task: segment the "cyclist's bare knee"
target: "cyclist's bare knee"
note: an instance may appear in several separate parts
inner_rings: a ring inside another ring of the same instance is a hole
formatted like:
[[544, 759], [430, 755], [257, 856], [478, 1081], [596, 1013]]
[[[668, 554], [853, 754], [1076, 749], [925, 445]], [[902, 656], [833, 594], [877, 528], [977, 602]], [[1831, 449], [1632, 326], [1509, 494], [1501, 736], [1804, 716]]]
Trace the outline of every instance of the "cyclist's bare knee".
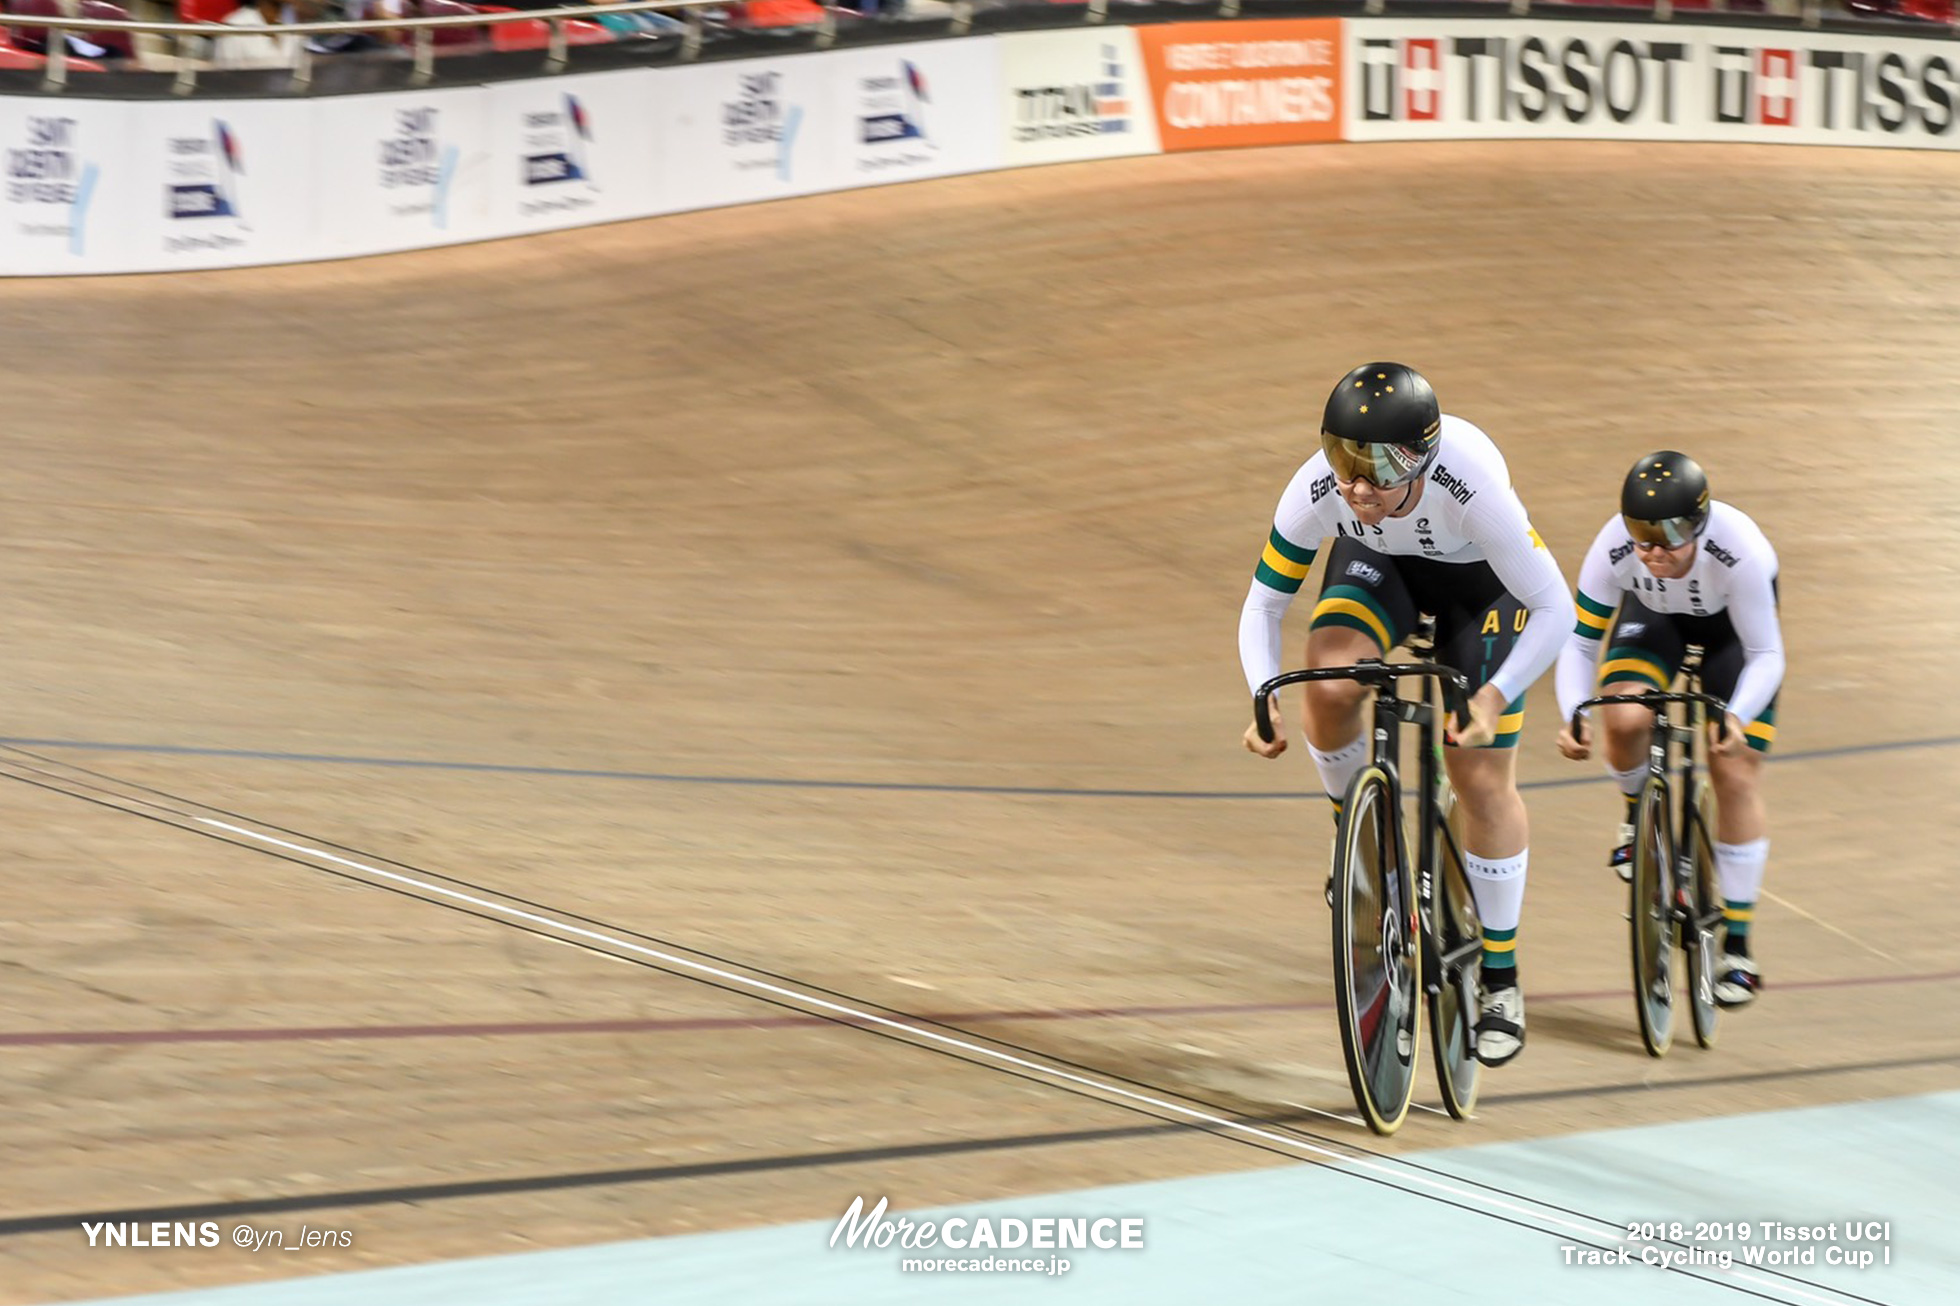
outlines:
[[[1596, 726], [1603, 734], [1604, 757], [1610, 767], [1618, 771], [1630, 770], [1641, 763], [1647, 755], [1654, 717], [1649, 709], [1635, 706], [1602, 704], [1594, 710]], [[1601, 688], [1601, 694], [1634, 694], [1651, 688], [1642, 682], [1612, 682]]]
[[1528, 844], [1529, 826], [1525, 805], [1516, 783], [1516, 749], [1506, 748], [1465, 749], [1446, 749], [1445, 764], [1463, 816], [1466, 850], [1479, 856], [1498, 858], [1514, 856]]
[[1445, 749], [1445, 768], [1453, 788], [1462, 800], [1483, 805], [1522, 803], [1516, 784], [1516, 748], [1456, 749]]
[[1708, 769], [1719, 803], [1728, 804], [1751, 798], [1758, 792], [1763, 766], [1762, 755], [1746, 747], [1731, 754], [1721, 755], [1711, 753], [1708, 757]]
[[[1370, 690], [1357, 682], [1336, 680], [1306, 683], [1306, 732], [1311, 745], [1328, 751], [1350, 744], [1361, 730], [1363, 707]], [[1382, 652], [1373, 639], [1359, 631], [1343, 627], [1322, 627], [1311, 631], [1307, 642], [1306, 665], [1314, 668], [1351, 665], [1365, 659], [1382, 657]]]

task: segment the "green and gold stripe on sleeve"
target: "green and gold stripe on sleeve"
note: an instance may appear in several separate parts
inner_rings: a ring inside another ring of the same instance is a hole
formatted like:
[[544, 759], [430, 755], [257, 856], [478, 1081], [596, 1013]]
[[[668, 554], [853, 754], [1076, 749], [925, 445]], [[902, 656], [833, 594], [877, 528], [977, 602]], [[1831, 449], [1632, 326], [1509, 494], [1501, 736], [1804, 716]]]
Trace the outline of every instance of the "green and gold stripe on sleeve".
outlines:
[[1255, 579], [1273, 589], [1288, 594], [1297, 593], [1307, 575], [1316, 555], [1316, 550], [1295, 545], [1285, 539], [1275, 526], [1255, 571]]
[[1612, 607], [1598, 602], [1580, 590], [1576, 596], [1577, 625], [1574, 632], [1583, 638], [1600, 639], [1610, 627], [1614, 612]]

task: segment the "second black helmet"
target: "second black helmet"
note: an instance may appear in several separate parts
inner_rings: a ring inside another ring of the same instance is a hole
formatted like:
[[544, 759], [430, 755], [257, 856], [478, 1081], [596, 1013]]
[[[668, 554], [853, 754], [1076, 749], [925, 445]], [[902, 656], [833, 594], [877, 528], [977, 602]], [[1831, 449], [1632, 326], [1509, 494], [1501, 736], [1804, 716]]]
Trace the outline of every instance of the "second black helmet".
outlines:
[[1703, 533], [1709, 517], [1710, 495], [1707, 477], [1700, 465], [1683, 453], [1665, 450], [1643, 455], [1626, 474], [1621, 497], [1621, 515], [1631, 538], [1636, 542], [1670, 548], [1679, 548]]

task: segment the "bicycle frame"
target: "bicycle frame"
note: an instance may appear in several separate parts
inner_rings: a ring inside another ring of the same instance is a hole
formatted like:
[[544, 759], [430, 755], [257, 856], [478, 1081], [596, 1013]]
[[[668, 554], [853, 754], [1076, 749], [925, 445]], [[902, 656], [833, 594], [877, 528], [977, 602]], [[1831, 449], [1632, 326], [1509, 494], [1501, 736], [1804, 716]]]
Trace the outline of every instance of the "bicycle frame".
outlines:
[[[1723, 699], [1700, 692], [1700, 649], [1691, 647], [1680, 672], [1688, 688], [1682, 691], [1646, 691], [1636, 694], [1609, 694], [1586, 699], [1573, 710], [1572, 733], [1577, 737], [1585, 709], [1608, 704], [1630, 704], [1649, 709], [1655, 718], [1650, 738], [1648, 772], [1668, 788], [1673, 782], [1668, 774], [1669, 752], [1677, 744], [1681, 750], [1676, 828], [1677, 836], [1676, 863], [1692, 832], [1693, 798], [1698, 774], [1698, 742], [1705, 710], [1712, 711], [1724, 738], [1727, 734], [1728, 705]], [[1675, 724], [1667, 709], [1675, 703], [1686, 708], [1686, 724]], [[1671, 874], [1679, 871], [1679, 865], [1669, 868]]]
[[[1445, 1110], [1459, 1121], [1473, 1115], [1480, 1069], [1473, 1030], [1482, 942], [1471, 886], [1462, 873], [1464, 855], [1446, 818], [1439, 723], [1443, 713], [1467, 715], [1467, 684], [1455, 670], [1426, 660], [1397, 665], [1371, 658], [1350, 666], [1317, 668], [1282, 674], [1259, 688], [1254, 705], [1258, 732], [1271, 741], [1270, 696], [1288, 683], [1351, 680], [1372, 691], [1371, 758], [1350, 783], [1347, 796], [1354, 801], [1337, 822], [1336, 859], [1329, 881], [1334, 909], [1336, 1007], [1344, 1060], [1357, 1107], [1371, 1131], [1386, 1135], [1398, 1130], [1413, 1103], [1418, 1031], [1427, 1023]], [[1364, 821], [1393, 827], [1393, 835], [1378, 827], [1368, 872], [1380, 933], [1375, 935], [1356, 913], [1355, 871]], [[1419, 731], [1416, 856], [1410, 856], [1410, 823], [1400, 761], [1401, 730], [1408, 725]], [[1358, 1002], [1356, 958], [1364, 953], [1368, 976], [1375, 981], [1367, 1004], [1372, 1012], [1376, 993], [1395, 1015], [1393, 1045], [1381, 1043], [1382, 1024], [1366, 1022]], [[1433, 623], [1425, 622], [1409, 645], [1419, 659], [1433, 651]], [[1420, 698], [1403, 698], [1398, 682], [1414, 677], [1425, 681]], [[1413, 1003], [1413, 1010], [1397, 1006], [1397, 993]]]
[[[1666, 843], [1665, 855], [1654, 859], [1655, 897], [1643, 898], [1639, 851], [1635, 853], [1629, 920], [1634, 922], [1636, 996], [1643, 1038], [1651, 1056], [1664, 1055], [1672, 1040], [1671, 1018], [1659, 1015], [1672, 1007], [1672, 999], [1664, 990], [1650, 1000], [1643, 973], [1666, 979], [1675, 946], [1687, 955], [1696, 1040], [1703, 1048], [1714, 1044], [1713, 998], [1706, 992], [1711, 968], [1708, 944], [1723, 913], [1705, 881], [1697, 881], [1698, 848], [1704, 843], [1712, 847], [1713, 835], [1699, 801], [1698, 750], [1705, 713], [1712, 712], [1724, 737], [1728, 734], [1726, 702], [1700, 691], [1701, 648], [1691, 645], [1681, 668], [1685, 690], [1602, 695], [1583, 701], [1573, 712], [1571, 733], [1578, 737], [1585, 708], [1614, 703], [1637, 705], [1652, 713], [1648, 767], [1642, 791], [1657, 790], [1660, 797], [1656, 819]], [[1668, 937], [1660, 957], [1653, 957], [1639, 933], [1641, 916], [1659, 922], [1658, 905], [1665, 904]], [[1669, 775], [1671, 753], [1679, 749], [1678, 781]], [[1679, 704], [1686, 721], [1677, 725], [1669, 709]], [[1676, 783], [1680, 791], [1669, 804], [1670, 785]]]
[[[1365, 659], [1354, 665], [1307, 669], [1284, 673], [1264, 683], [1254, 698], [1255, 719], [1260, 737], [1270, 743], [1273, 737], [1269, 700], [1273, 692], [1292, 684], [1332, 680], [1356, 681], [1373, 690], [1372, 761], [1386, 772], [1397, 818], [1394, 823], [1395, 850], [1399, 866], [1410, 868], [1400, 762], [1400, 729], [1413, 724], [1419, 732], [1419, 819], [1413, 907], [1419, 918], [1408, 923], [1419, 942], [1425, 990], [1433, 992], [1441, 985], [1446, 959], [1438, 950], [1434, 925], [1438, 840], [1455, 837], [1445, 828], [1437, 798], [1441, 783], [1438, 710], [1429, 687], [1440, 686], [1446, 716], [1468, 718], [1467, 680], [1455, 669], [1430, 661], [1393, 664], [1377, 659]], [[1418, 677], [1428, 682], [1423, 699], [1403, 698], [1398, 691], [1399, 680]]]

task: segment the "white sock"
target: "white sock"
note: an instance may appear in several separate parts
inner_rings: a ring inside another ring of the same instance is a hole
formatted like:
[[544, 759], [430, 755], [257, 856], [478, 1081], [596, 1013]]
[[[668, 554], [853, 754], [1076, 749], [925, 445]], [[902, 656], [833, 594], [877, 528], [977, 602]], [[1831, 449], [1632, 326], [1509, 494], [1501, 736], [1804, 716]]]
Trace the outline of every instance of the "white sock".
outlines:
[[1624, 795], [1630, 798], [1638, 795], [1645, 781], [1648, 771], [1648, 765], [1644, 762], [1627, 771], [1614, 770], [1610, 765], [1606, 768]]
[[1742, 844], [1714, 843], [1719, 892], [1730, 903], [1753, 905], [1759, 897], [1769, 849], [1769, 841], [1766, 837]]
[[1344, 800], [1347, 787], [1366, 760], [1368, 749], [1368, 739], [1365, 732], [1348, 745], [1329, 753], [1308, 745], [1308, 750], [1318, 770], [1328, 797], [1337, 803]]
[[1488, 930], [1516, 931], [1519, 924], [1527, 876], [1528, 848], [1513, 857], [1491, 860], [1466, 852], [1463, 859], [1481, 923]]

